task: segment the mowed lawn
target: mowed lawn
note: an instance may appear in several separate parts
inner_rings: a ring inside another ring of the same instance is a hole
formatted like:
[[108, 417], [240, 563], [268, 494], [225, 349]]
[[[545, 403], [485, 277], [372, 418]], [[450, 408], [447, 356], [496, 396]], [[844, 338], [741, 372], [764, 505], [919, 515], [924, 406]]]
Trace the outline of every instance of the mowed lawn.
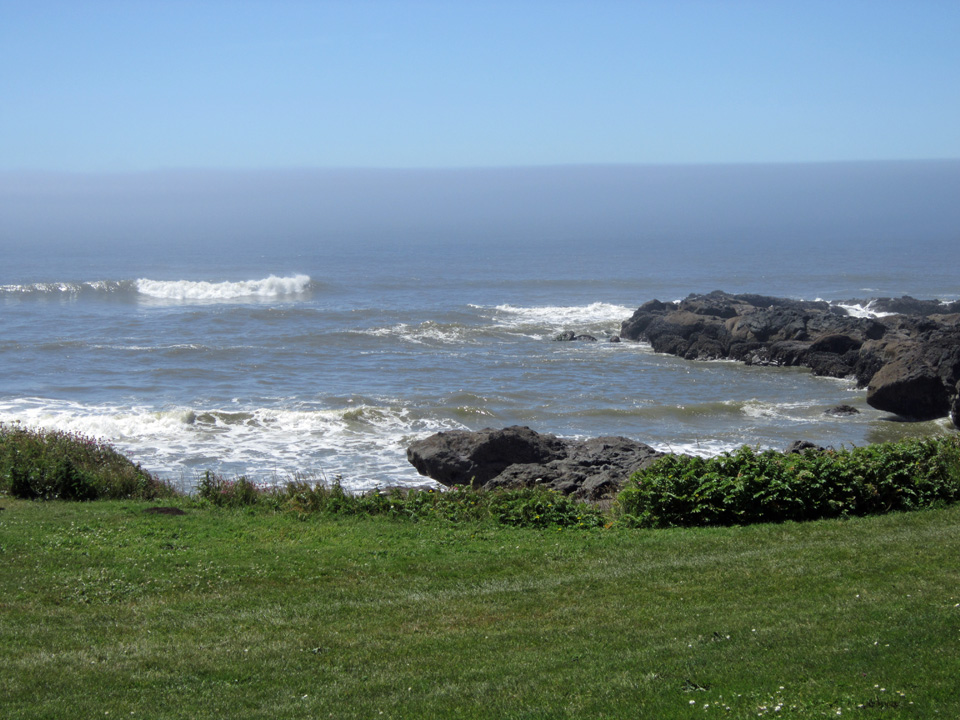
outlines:
[[41, 503], [0, 497], [0, 718], [737, 718], [753, 717], [960, 718], [960, 507], [859, 519], [715, 529], [649, 530], [533, 530], [472, 523], [406, 522], [384, 518], [337, 518], [202, 507], [181, 498], [184, 515], [151, 514], [145, 502]]

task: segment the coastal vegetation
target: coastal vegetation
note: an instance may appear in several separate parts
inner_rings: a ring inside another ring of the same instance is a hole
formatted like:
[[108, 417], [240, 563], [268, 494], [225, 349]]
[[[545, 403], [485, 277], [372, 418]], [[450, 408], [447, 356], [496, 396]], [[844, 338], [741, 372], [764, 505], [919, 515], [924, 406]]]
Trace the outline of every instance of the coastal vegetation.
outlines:
[[[666, 454], [644, 469], [633, 473], [612, 503], [585, 503], [550, 489], [533, 486], [485, 490], [456, 485], [445, 490], [389, 488], [358, 494], [346, 493], [337, 477], [332, 484], [312, 482], [299, 477], [261, 486], [242, 476], [231, 480], [207, 470], [198, 480], [194, 494], [183, 499], [200, 506], [259, 508], [303, 516], [312, 514], [383, 516], [399, 520], [482, 523], [538, 528], [561, 527], [597, 528], [617, 525], [658, 528], [678, 526], [738, 525], [867, 515], [945, 506], [960, 500], [960, 435], [952, 434], [851, 448], [807, 450], [791, 454], [745, 447], [710, 458]], [[171, 498], [182, 494], [174, 486], [145, 471], [104, 442], [78, 435], [0, 425], [0, 493], [23, 499], [68, 500]]]
[[635, 472], [617, 498], [621, 522], [651, 527], [726, 525], [876, 514], [940, 506], [960, 500], [960, 436], [953, 434], [839, 450], [808, 450], [787, 455], [771, 450], [760, 452], [745, 446], [736, 451], [709, 458], [667, 454], [647, 469]]
[[146, 471], [103, 441], [78, 434], [29, 428], [18, 423], [0, 424], [0, 491], [25, 499], [40, 499], [85, 500], [130, 498], [151, 499], [173, 496], [176, 492], [174, 487]]
[[[0, 434], [0, 690], [4, 717], [298, 718], [441, 717], [473, 718], [688, 717], [796, 717], [921, 718], [960, 715], [955, 679], [960, 673], [960, 580], [955, 561], [960, 549], [960, 505], [930, 488], [956, 486], [957, 436], [828, 453], [780, 456], [784, 467], [821, 471], [845, 488], [828, 519], [733, 524], [702, 510], [712, 527], [648, 528], [636, 495], [645, 481], [637, 475], [610, 509], [583, 504], [547, 491], [390, 491], [351, 495], [338, 486], [296, 480], [271, 488], [207, 473], [189, 496], [160, 483], [156, 495], [71, 503], [55, 492], [15, 495], [13, 476], [41, 477], [24, 458], [55, 468], [61, 452], [98, 488], [105, 487], [71, 443], [92, 447], [86, 439], [7, 427]], [[790, 485], [771, 468], [774, 455], [743, 449], [724, 459], [729, 477], [736, 467], [746, 494], [764, 475]], [[719, 464], [662, 459], [649, 472], [701, 474], [707, 490], [719, 483]], [[762, 491], [755, 503], [771, 507], [798, 490]], [[873, 508], [852, 490], [869, 484], [885, 502]], [[881, 474], [912, 500], [896, 507]], [[712, 490], [718, 508], [737, 493]]]

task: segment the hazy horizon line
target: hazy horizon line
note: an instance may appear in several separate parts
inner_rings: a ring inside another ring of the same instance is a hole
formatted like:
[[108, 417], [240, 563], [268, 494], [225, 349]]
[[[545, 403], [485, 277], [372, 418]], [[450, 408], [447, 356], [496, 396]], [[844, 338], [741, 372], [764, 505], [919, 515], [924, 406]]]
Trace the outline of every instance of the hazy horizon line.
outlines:
[[685, 168], [700, 169], [713, 168], [820, 167], [880, 165], [927, 165], [960, 163], [960, 158], [895, 158], [875, 159], [730, 161], [624, 162], [559, 162], [555, 163], [467, 165], [303, 165], [220, 166], [206, 165], [175, 165], [133, 169], [104, 169], [90, 170], [35, 168], [0, 168], [0, 176], [114, 176], [153, 175], [169, 173], [200, 173], [235, 174], [317, 172], [382, 172], [387, 173], [420, 172], [429, 173], [534, 170], [619, 169], [660, 169]]

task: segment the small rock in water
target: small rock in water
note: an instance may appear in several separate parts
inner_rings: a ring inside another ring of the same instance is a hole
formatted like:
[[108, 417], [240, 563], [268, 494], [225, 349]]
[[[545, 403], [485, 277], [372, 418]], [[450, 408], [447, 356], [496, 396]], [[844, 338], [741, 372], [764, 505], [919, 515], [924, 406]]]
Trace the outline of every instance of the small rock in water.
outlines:
[[860, 411], [856, 408], [852, 406], [844, 404], [842, 404], [833, 408], [826, 410], [824, 414], [840, 417], [850, 416], [860, 414]]

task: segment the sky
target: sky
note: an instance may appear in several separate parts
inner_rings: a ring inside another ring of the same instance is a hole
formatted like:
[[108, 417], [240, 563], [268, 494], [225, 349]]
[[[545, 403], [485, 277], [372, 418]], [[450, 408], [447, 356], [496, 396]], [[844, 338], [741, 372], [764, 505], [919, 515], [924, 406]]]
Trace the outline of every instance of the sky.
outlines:
[[0, 0], [0, 172], [120, 173], [170, 169], [357, 168], [455, 168], [619, 164], [805, 163], [861, 160], [960, 159], [960, 3], [955, 0], [735, 0], [449, 1], [165, 0]]

